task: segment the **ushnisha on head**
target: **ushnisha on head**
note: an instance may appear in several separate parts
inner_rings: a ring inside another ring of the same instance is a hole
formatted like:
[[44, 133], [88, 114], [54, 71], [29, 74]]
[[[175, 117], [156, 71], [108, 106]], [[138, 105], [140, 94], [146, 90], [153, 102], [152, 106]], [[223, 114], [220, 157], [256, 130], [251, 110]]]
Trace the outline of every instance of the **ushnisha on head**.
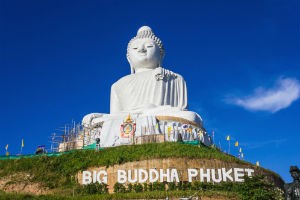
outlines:
[[129, 41], [127, 48], [127, 58], [131, 68], [131, 73], [137, 73], [153, 69], [160, 67], [165, 53], [163, 45], [161, 40], [157, 37], [153, 33], [151, 28], [147, 26], [142, 26], [138, 31], [136, 36]]

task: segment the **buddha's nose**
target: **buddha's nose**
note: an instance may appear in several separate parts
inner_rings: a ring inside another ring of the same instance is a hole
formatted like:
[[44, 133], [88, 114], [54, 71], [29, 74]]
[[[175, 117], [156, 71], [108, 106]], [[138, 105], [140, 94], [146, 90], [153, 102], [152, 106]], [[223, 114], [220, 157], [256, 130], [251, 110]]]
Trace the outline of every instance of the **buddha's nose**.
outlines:
[[146, 53], [146, 49], [144, 45], [141, 45], [138, 50], [138, 52], [144, 53], [145, 51]]

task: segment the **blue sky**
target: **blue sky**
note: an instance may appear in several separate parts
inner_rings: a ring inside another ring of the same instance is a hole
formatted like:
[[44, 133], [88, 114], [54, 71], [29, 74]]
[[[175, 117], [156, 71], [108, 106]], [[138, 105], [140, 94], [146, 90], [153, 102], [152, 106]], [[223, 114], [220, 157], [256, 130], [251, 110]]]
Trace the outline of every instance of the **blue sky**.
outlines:
[[261, 166], [277, 172], [287, 181], [291, 181], [289, 170], [290, 165], [300, 165], [300, 105], [299, 101], [300, 89], [299, 22], [299, 4], [297, 0], [280, 1], [276, 0], [226, 1], [161, 1], [119, 1], [115, 0], [91, 1], [30, 1], [0, 0], [0, 118], [0, 154], [5, 154], [5, 145], [9, 143], [9, 153], [19, 154], [22, 137], [26, 143], [22, 153], [33, 153], [37, 145], [45, 144], [49, 148], [50, 135], [59, 128], [73, 120], [79, 122], [86, 113], [97, 112], [109, 113], [110, 86], [121, 77], [130, 73], [130, 68], [126, 58], [126, 49], [128, 41], [133, 37], [140, 26], [148, 25], [163, 42], [167, 53], [162, 66], [182, 75], [187, 81], [189, 109], [197, 112], [202, 116], [206, 129], [210, 132], [215, 130], [215, 142], [227, 150], [228, 145], [225, 139], [228, 134], [232, 137], [231, 153], [237, 155], [237, 148], [233, 148], [233, 142], [238, 139], [246, 160], [252, 163], [259, 161]]

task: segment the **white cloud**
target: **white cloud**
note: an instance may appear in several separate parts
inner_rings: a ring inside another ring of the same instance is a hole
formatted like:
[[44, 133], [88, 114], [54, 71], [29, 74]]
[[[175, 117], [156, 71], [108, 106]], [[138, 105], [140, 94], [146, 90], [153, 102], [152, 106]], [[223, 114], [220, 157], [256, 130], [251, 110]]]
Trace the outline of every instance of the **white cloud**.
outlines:
[[298, 80], [291, 78], [280, 78], [276, 83], [274, 87], [269, 89], [261, 88], [257, 88], [252, 95], [240, 98], [234, 98], [229, 101], [231, 103], [242, 107], [248, 110], [257, 111], [266, 111], [274, 113], [289, 106], [296, 100], [300, 97], [300, 84]]

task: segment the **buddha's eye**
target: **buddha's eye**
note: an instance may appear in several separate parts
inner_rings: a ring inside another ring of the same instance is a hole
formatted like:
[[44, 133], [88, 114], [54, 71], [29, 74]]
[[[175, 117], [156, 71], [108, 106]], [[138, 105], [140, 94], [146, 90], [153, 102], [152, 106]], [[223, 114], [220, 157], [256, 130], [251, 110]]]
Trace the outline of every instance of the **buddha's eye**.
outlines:
[[134, 47], [131, 49], [137, 50], [138, 48], [139, 47]]
[[152, 45], [147, 45], [147, 48], [152, 48], [154, 46]]

